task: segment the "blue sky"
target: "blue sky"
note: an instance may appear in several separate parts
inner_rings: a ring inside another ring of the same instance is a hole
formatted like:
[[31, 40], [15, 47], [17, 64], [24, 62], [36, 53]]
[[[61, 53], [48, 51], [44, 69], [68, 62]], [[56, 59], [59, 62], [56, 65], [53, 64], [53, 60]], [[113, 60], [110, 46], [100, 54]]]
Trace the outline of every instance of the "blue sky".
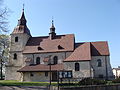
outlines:
[[51, 24], [52, 16], [54, 17], [54, 22], [56, 29], [56, 33], [59, 34], [71, 34], [71, 33], [75, 34], [76, 43], [77, 42], [81, 42], [100, 41], [108, 41], [109, 46], [110, 50], [110, 56], [112, 67], [116, 67], [119, 66], [120, 59], [119, 55], [120, 55], [120, 10], [120, 0], [4, 0], [4, 5], [8, 7], [11, 11], [10, 15], [8, 18], [9, 22], [9, 26], [10, 32], [11, 33], [14, 28], [17, 24], [17, 20], [20, 18], [22, 10], [22, 6], [24, 2], [25, 6], [25, 15], [27, 20], [27, 24], [31, 32], [32, 36], [43, 36], [48, 35]]

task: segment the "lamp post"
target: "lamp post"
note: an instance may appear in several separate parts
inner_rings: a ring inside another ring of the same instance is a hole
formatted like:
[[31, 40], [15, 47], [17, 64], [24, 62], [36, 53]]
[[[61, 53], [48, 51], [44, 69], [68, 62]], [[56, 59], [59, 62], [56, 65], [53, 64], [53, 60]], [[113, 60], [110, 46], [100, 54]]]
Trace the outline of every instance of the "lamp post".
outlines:
[[50, 76], [50, 80], [49, 83], [50, 81], [49, 87], [50, 89], [51, 83], [51, 56], [53, 55], [49, 55], [49, 66]]
[[57, 80], [58, 78], [57, 82], [58, 86], [58, 90], [59, 90], [59, 71], [57, 71]]

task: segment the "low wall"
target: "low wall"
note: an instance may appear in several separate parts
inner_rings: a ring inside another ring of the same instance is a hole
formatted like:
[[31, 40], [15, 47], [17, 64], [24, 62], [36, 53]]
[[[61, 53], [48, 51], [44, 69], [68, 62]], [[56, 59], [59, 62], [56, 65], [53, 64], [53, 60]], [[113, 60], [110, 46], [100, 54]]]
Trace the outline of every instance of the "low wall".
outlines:
[[87, 86], [73, 87], [60, 87], [60, 90], [120, 90], [120, 84], [118, 85], [97, 85], [91, 86]]

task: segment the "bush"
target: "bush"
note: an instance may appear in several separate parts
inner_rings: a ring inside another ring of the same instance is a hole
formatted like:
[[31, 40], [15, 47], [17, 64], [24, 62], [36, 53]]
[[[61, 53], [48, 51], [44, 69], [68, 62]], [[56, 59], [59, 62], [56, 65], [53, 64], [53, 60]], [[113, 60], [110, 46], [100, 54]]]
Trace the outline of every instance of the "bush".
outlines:
[[77, 84], [75, 83], [63, 83], [59, 84], [59, 86], [77, 86]]
[[89, 78], [84, 78], [86, 79], [83, 79], [79, 82], [77, 83], [80, 85], [105, 85], [107, 82], [104, 80], [93, 79]]
[[113, 80], [112, 79], [112, 83], [120, 83], [120, 78], [118, 78]]

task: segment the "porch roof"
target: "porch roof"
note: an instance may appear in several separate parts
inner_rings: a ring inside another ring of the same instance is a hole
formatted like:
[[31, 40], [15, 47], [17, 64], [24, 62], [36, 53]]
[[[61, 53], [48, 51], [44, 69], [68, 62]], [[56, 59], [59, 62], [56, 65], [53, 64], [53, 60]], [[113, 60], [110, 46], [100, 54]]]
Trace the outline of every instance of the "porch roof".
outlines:
[[[17, 71], [19, 72], [32, 72], [45, 71], [50, 71], [50, 69], [49, 65], [40, 64], [38, 65], [32, 65], [28, 66], [30, 65], [25, 66], [22, 68]], [[64, 68], [63, 64], [57, 64], [55, 65], [51, 65], [51, 71], [60, 71], [64, 69]]]

